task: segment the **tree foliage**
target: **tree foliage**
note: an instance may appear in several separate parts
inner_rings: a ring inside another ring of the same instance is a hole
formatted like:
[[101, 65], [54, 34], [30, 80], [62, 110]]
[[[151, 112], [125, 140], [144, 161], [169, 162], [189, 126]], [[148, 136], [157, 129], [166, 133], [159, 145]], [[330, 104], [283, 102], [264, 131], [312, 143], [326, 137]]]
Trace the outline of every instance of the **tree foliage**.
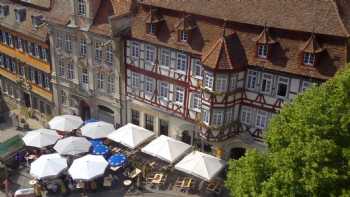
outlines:
[[254, 151], [250, 151], [243, 157], [239, 160], [230, 162], [228, 176], [226, 184], [233, 196], [350, 196], [350, 68], [338, 73], [333, 79], [331, 79], [319, 86], [315, 86], [304, 93], [298, 96], [289, 104], [285, 105], [281, 111], [271, 120], [267, 129], [267, 134], [266, 139], [268, 146], [267, 152], [263, 153], [258, 153]]

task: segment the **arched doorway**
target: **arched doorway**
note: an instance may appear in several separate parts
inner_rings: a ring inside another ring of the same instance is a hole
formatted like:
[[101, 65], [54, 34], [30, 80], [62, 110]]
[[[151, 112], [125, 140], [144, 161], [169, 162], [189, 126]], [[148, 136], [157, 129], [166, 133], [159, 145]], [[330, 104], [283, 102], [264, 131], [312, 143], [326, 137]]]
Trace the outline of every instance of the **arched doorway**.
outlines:
[[79, 104], [79, 111], [80, 115], [83, 120], [87, 120], [91, 118], [91, 113], [89, 105], [84, 101], [82, 99]]
[[244, 148], [232, 148], [230, 152], [230, 158], [233, 159], [237, 160], [243, 156], [245, 155], [246, 149]]
[[191, 134], [190, 136], [189, 131], [186, 130], [182, 132], [182, 136], [181, 141], [182, 141], [188, 144], [191, 144]]

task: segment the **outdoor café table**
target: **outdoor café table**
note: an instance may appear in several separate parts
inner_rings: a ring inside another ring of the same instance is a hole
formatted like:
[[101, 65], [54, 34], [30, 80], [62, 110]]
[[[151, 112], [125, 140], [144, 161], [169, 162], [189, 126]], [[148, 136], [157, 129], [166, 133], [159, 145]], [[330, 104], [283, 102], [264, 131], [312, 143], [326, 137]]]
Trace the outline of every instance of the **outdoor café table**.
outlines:
[[155, 174], [155, 175], [152, 180], [151, 183], [156, 184], [160, 184], [164, 175], [162, 174]]
[[135, 168], [129, 175], [130, 178], [132, 179], [138, 176], [141, 172], [141, 170], [137, 168]]

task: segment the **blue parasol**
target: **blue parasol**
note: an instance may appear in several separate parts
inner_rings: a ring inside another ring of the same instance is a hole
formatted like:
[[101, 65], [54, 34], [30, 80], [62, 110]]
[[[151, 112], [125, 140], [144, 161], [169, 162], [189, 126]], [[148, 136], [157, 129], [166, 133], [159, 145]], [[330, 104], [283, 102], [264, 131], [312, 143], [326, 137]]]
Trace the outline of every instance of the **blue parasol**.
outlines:
[[113, 167], [116, 167], [121, 166], [125, 164], [127, 159], [126, 160], [126, 156], [123, 154], [117, 153], [119, 154], [112, 155], [108, 160], [109, 165]]
[[102, 145], [97, 145], [93, 147], [93, 149], [92, 153], [95, 155], [106, 155], [109, 151], [109, 150], [108, 146], [101, 144]]
[[88, 119], [90, 120], [85, 120], [84, 123], [85, 125], [89, 123], [98, 122], [96, 119]]
[[94, 147], [98, 145], [104, 145], [102, 140], [96, 139], [92, 140], [89, 140], [90, 144], [91, 142], [92, 147]]

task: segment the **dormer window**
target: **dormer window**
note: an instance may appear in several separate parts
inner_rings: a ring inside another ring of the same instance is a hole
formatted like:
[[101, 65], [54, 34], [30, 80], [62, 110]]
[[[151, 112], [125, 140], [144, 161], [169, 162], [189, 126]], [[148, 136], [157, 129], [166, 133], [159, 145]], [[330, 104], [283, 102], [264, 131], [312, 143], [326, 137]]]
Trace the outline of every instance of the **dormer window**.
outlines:
[[264, 27], [263, 31], [260, 33], [258, 37], [253, 40], [256, 42], [257, 49], [256, 47], [256, 55], [258, 58], [267, 59], [268, 59], [269, 56], [271, 51], [272, 46], [277, 42], [275, 40], [271, 38], [269, 30], [267, 27]]
[[4, 17], [8, 15], [9, 13], [9, 6], [7, 5], [0, 5], [0, 17]]
[[78, 15], [82, 16], [86, 16], [86, 0], [78, 0]]
[[26, 9], [24, 8], [18, 8], [20, 9], [15, 9], [15, 12], [16, 22], [23, 22], [26, 18]]
[[152, 23], [151, 23], [149, 24], [148, 25], [148, 32], [146, 33], [150, 34], [154, 34], [155, 36], [157, 29], [157, 28], [156, 24]]
[[306, 65], [308, 65], [313, 66], [315, 63], [315, 54], [311, 53], [304, 53], [303, 63]]
[[316, 39], [316, 35], [312, 34], [308, 41], [305, 44], [302, 48], [302, 64], [309, 66], [314, 66], [317, 64], [317, 60], [321, 54], [324, 49], [320, 46]]
[[257, 56], [260, 58], [264, 58], [265, 60], [268, 56], [268, 45], [266, 44], [258, 44], [257, 51]]
[[188, 42], [188, 40], [189, 36], [187, 31], [180, 31], [179, 40], [179, 41], [184, 42]]
[[193, 31], [196, 27], [196, 26], [195, 22], [191, 16], [184, 16], [184, 17], [180, 19], [178, 23], [176, 24], [175, 29], [177, 30], [178, 36], [178, 41], [184, 43], [186, 43], [190, 41], [191, 37], [191, 35]]
[[44, 20], [42, 15], [38, 15], [40, 16], [32, 16], [32, 25], [35, 29], [36, 28], [43, 24]]

